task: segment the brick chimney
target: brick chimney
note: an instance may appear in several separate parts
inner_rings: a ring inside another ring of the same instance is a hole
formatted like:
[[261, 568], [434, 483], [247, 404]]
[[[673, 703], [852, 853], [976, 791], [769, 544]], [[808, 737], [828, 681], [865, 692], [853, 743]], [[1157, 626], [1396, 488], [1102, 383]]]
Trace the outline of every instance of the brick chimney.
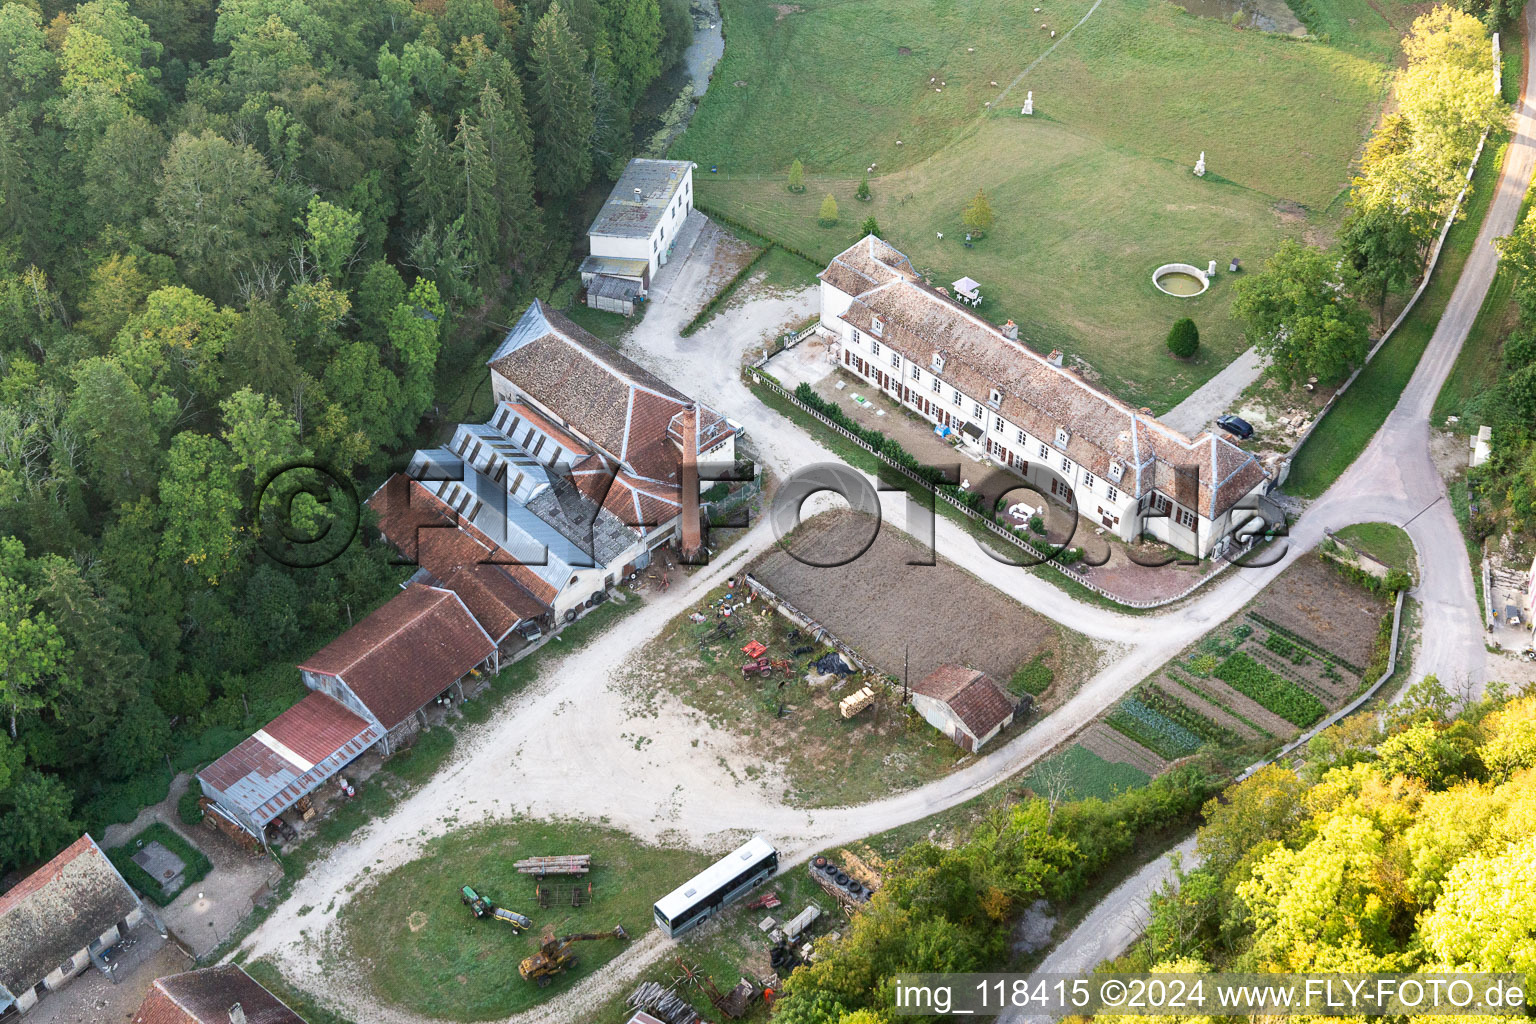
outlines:
[[698, 464], [698, 414], [696, 406], [690, 404], [682, 414], [681, 430], [682, 456], [680, 479], [681, 503], [681, 529], [680, 558], [685, 563], [695, 562], [703, 553]]

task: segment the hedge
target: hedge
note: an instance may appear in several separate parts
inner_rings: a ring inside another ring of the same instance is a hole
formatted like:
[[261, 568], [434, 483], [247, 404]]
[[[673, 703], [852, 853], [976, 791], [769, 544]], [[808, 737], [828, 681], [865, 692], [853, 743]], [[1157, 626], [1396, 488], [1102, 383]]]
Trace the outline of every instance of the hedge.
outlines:
[[739, 284], [744, 281], [756, 266], [773, 248], [775, 244], [771, 244], [756, 253], [702, 308], [679, 332], [681, 336], [687, 337], [697, 331], [733, 293]]
[[[211, 869], [211, 863], [205, 855], [173, 829], [162, 822], [155, 822], [122, 846], [106, 851], [110, 860], [131, 886], [158, 906], [167, 906], [182, 892], [205, 877]], [[182, 885], [169, 892], [163, 891], [159, 882], [132, 860], [132, 854], [136, 852], [141, 844], [145, 845], [157, 841], [182, 860], [185, 866]]]
[[1320, 700], [1297, 685], [1279, 676], [1246, 654], [1238, 652], [1228, 657], [1214, 672], [1217, 677], [1287, 721], [1303, 728], [1326, 714], [1326, 708]]

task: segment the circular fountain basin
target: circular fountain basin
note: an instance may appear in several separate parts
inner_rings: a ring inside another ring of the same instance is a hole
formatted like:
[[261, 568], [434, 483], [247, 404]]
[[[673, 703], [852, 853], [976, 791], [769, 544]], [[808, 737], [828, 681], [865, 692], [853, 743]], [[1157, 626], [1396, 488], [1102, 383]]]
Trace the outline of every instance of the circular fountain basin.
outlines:
[[1209, 280], [1204, 271], [1193, 265], [1182, 263], [1171, 263], [1158, 267], [1153, 274], [1153, 284], [1163, 293], [1177, 297], [1192, 297], [1203, 293], [1209, 288]]

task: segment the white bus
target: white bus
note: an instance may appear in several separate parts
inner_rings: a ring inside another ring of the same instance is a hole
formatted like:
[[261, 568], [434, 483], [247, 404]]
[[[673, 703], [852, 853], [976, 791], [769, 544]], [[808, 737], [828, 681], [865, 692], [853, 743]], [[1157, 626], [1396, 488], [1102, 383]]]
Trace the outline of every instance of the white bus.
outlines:
[[654, 918], [659, 928], [670, 937], [674, 937], [705, 920], [717, 910], [775, 874], [778, 866], [778, 854], [775, 848], [761, 838], [755, 837], [747, 843], [659, 900], [654, 906]]

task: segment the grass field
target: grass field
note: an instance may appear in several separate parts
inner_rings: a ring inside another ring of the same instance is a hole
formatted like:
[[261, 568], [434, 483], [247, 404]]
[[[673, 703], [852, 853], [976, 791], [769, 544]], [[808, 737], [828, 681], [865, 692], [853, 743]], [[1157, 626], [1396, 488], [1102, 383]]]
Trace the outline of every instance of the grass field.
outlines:
[[[1109, 0], [999, 101], [1005, 87], [1050, 46], [1042, 21], [1060, 32], [1074, 25], [1089, 5], [1070, 2], [1043, 11], [971, 1], [813, 0], [784, 15], [772, 6], [725, 0], [728, 49], [697, 116], [671, 155], [699, 161], [698, 203], [824, 262], [855, 238], [865, 217], [874, 215], [888, 238], [942, 284], [967, 273], [983, 283], [985, 317], [1018, 320], [1024, 340], [1041, 351], [1057, 348], [1084, 358], [1127, 398], [1166, 411], [1245, 347], [1228, 313], [1232, 291], [1223, 277], [1202, 297], [1185, 301], [1162, 295], [1149, 280], [1162, 262], [1240, 258], [1255, 267], [1286, 234], [1325, 238], [1333, 232], [1352, 160], [1384, 96], [1387, 63], [1361, 52], [1274, 36], [1188, 15], [1164, 0]], [[962, 248], [961, 212], [976, 188], [986, 188], [997, 218], [993, 230], [972, 249]], [[1197, 319], [1203, 354], [1191, 364], [1175, 363], [1162, 348], [1168, 325], [1185, 314]], [[784, 187], [786, 166], [797, 156], [807, 167], [807, 190], [793, 195]], [[829, 229], [817, 225], [819, 204], [829, 191], [839, 202], [841, 223]], [[867, 165], [876, 163], [872, 202], [855, 201], [854, 190]], [[1202, 149], [1211, 172], [1202, 180], [1189, 172]], [[1026, 90], [1034, 91], [1035, 116], [1017, 114]]]
[[1396, 525], [1375, 522], [1356, 524], [1337, 531], [1336, 536], [1390, 567], [1402, 569], [1411, 573], [1416, 573], [1416, 553], [1411, 540], [1405, 531]]
[[1059, 778], [1065, 788], [1064, 798], [1074, 800], [1095, 797], [1108, 800], [1119, 792], [1145, 785], [1150, 780], [1147, 774], [1129, 765], [1108, 761], [1075, 743], [1038, 764], [1021, 778], [1023, 787], [1044, 794]]
[[1507, 142], [1507, 134], [1490, 138], [1464, 206], [1465, 214], [1452, 228], [1433, 276], [1418, 304], [1296, 453], [1284, 485], [1287, 493], [1308, 498], [1320, 496], [1361, 453], [1397, 403], [1432, 336], [1473, 246], [1494, 193]]
[[[628, 946], [618, 940], [589, 941], [578, 946], [579, 963], [544, 989], [520, 979], [519, 961], [537, 950], [542, 933], [606, 932], [621, 923], [634, 940], [653, 928], [651, 907], [655, 900], [702, 868], [711, 858], [704, 853], [647, 846], [620, 831], [584, 823], [517, 820], [460, 830], [430, 842], [420, 858], [381, 877], [340, 912], [354, 969], [362, 970], [374, 992], [385, 1002], [437, 1019], [475, 1021], [504, 1018], [566, 991], [578, 980], [596, 973]], [[525, 856], [586, 852], [592, 856], [594, 900], [588, 906], [540, 909], [532, 898], [533, 879], [517, 873], [512, 862]], [[501, 923], [474, 919], [460, 901], [459, 888], [465, 884], [534, 920], [534, 927], [520, 936]]]

